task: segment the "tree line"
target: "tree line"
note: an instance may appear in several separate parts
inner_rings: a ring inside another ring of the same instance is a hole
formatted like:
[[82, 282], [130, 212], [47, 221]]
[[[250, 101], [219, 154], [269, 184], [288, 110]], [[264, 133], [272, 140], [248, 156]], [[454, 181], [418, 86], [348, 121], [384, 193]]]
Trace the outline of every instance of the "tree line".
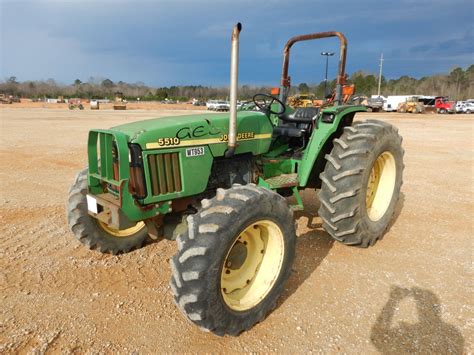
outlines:
[[[439, 96], [446, 96], [454, 100], [464, 100], [474, 98], [474, 64], [465, 69], [457, 67], [447, 74], [438, 74], [417, 79], [409, 76], [402, 76], [397, 79], [386, 79], [383, 75], [381, 81], [381, 89], [380, 93], [382, 96], [397, 95], [416, 95]], [[378, 91], [378, 76], [360, 71], [356, 71], [348, 79], [348, 84], [354, 84], [356, 89], [356, 95], [365, 95], [367, 96], [376, 95]], [[295, 92], [304, 93], [313, 93], [320, 98], [324, 97], [325, 89], [324, 81], [316, 85], [309, 85], [305, 83], [299, 84]], [[335, 80], [328, 82], [328, 87], [332, 90], [335, 86]]]
[[[201, 100], [214, 99], [227, 99], [229, 92], [228, 87], [214, 87], [198, 85], [187, 85], [164, 87], [154, 87], [139, 83], [126, 83], [122, 81], [114, 82], [109, 79], [90, 78], [86, 83], [78, 79], [68, 85], [60, 84], [51, 78], [45, 81], [27, 81], [19, 82], [16, 77], [12, 76], [0, 82], [0, 93], [10, 95], [27, 98], [56, 98], [60, 96], [67, 98], [77, 97], [82, 98], [113, 99], [117, 92], [121, 93], [126, 100], [161, 101], [168, 99], [172, 100], [187, 101], [193, 98]], [[474, 64], [465, 69], [457, 67], [447, 74], [438, 74], [417, 79], [409, 76], [402, 76], [397, 79], [387, 79], [382, 76], [381, 85], [381, 95], [422, 95], [447, 96], [455, 100], [474, 98]], [[378, 85], [378, 79], [377, 75], [356, 70], [348, 79], [348, 84], [355, 84], [356, 94], [369, 96], [377, 93]], [[290, 93], [292, 95], [300, 93], [311, 93], [320, 98], [325, 97], [325, 82], [315, 84], [301, 83], [292, 87]], [[249, 99], [257, 93], [268, 93], [271, 88], [267, 86], [242, 85], [239, 89], [239, 99]], [[335, 79], [327, 83], [327, 92], [331, 91], [335, 86]]]

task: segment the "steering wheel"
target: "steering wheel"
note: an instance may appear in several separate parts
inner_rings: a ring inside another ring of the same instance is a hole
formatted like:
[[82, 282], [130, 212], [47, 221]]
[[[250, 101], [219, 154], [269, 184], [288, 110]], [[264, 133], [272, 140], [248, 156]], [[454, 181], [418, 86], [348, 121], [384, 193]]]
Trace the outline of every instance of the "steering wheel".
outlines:
[[[254, 95], [252, 100], [259, 109], [265, 112], [270, 113], [277, 115], [283, 114], [285, 112], [286, 108], [284, 103], [282, 102], [277, 98], [273, 96], [265, 94], [257, 94], [255, 95]], [[271, 109], [271, 105], [276, 102], [280, 105], [280, 111], [276, 112]]]

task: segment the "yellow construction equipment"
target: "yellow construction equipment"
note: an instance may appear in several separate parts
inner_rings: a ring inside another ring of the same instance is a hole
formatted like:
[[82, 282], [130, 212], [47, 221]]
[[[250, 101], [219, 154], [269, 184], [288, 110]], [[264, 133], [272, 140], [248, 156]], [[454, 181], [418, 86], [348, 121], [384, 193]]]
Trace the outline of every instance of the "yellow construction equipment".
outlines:
[[402, 113], [424, 113], [425, 109], [425, 108], [422, 102], [419, 102], [417, 98], [415, 97], [411, 97], [413, 98], [409, 98], [404, 102], [400, 103], [397, 108], [397, 112]]
[[315, 95], [313, 94], [298, 94], [288, 98], [288, 103], [292, 108], [305, 107], [312, 107], [313, 105], [313, 100], [315, 99]]
[[114, 110], [126, 110], [126, 106], [127, 102], [126, 101], [123, 97], [123, 93], [121, 92], [116, 92], [115, 95], [115, 101], [113, 107]]

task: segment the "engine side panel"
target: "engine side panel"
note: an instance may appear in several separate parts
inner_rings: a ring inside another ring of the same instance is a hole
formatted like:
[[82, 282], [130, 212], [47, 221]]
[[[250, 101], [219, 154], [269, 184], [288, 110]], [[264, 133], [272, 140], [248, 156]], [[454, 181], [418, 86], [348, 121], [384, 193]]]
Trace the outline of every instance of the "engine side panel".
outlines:
[[[143, 150], [152, 150], [198, 146], [208, 146], [215, 158], [224, 155], [227, 148], [228, 135], [229, 115], [225, 114], [211, 114], [182, 116], [156, 119], [132, 123], [115, 127], [111, 130], [123, 132], [130, 137], [130, 143], [139, 144]], [[257, 155], [267, 152], [271, 143], [273, 127], [268, 117], [260, 112], [250, 111], [246, 112], [239, 112], [237, 116], [237, 136], [238, 146], [235, 154], [250, 153]]]

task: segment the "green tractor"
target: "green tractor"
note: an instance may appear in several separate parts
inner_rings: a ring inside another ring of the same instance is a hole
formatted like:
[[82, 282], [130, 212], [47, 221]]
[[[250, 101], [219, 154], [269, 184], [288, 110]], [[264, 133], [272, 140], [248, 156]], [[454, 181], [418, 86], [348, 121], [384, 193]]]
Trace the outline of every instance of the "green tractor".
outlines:
[[[236, 24], [232, 33], [230, 112], [223, 114], [208, 114], [154, 119], [125, 124], [106, 130], [91, 130], [88, 139], [88, 168], [79, 173], [69, 193], [67, 214], [70, 228], [78, 240], [90, 248], [105, 253], [125, 253], [141, 247], [148, 238], [177, 240], [178, 252], [170, 261], [172, 273], [170, 287], [177, 305], [187, 318], [201, 328], [219, 335], [237, 335], [263, 320], [274, 307], [290, 274], [295, 252], [296, 231], [293, 211], [304, 209], [300, 191], [306, 188], [319, 189], [320, 208], [318, 213], [328, 234], [343, 244], [367, 247], [382, 238], [393, 216], [402, 185], [403, 159], [402, 139], [394, 127], [384, 122], [373, 120], [353, 124], [355, 113], [366, 111], [366, 107], [343, 105], [342, 99], [347, 43], [343, 33], [327, 32], [294, 37], [285, 44], [282, 77], [277, 97], [259, 93], [254, 97], [255, 111], [237, 111], [237, 84], [239, 35], [242, 25]], [[292, 109], [285, 105], [290, 87], [288, 68], [291, 47], [295, 42], [336, 36], [340, 41], [340, 55], [334, 103], [331, 107], [320, 108], [310, 107]], [[296, 204], [289, 206], [286, 197], [294, 195]]]

